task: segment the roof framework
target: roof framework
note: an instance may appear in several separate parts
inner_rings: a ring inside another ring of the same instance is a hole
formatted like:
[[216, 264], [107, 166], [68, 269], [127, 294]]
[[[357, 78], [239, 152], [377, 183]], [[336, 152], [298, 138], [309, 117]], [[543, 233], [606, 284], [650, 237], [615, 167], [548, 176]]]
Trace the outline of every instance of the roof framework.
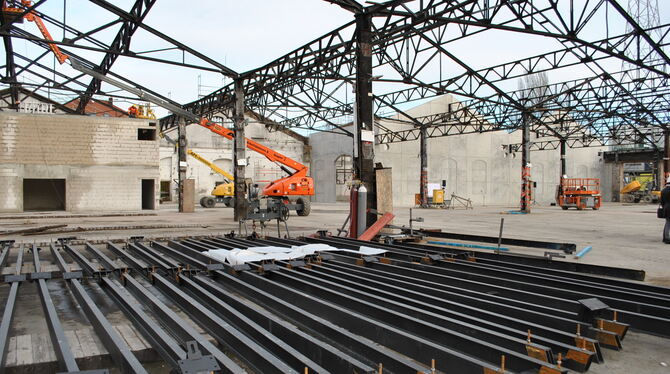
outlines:
[[[244, 72], [237, 72], [144, 23], [144, 19], [156, 0], [137, 0], [128, 11], [103, 0], [90, 0], [103, 12], [111, 14], [111, 21], [92, 30], [80, 31], [39, 10], [44, 1], [38, 1], [31, 7], [56, 29], [65, 29], [76, 37], [56, 42], [66, 53], [74, 56], [90, 67], [135, 85], [132, 78], [114, 73], [114, 62], [120, 56], [220, 73], [240, 83], [245, 91], [245, 108], [273, 126], [352, 134], [346, 125], [353, 119], [357, 48], [369, 48], [373, 56], [374, 108], [377, 122], [377, 143], [391, 143], [418, 139], [423, 127], [429, 137], [519, 129], [524, 115], [531, 120], [531, 128], [537, 139], [535, 149], [547, 149], [561, 139], [572, 147], [636, 143], [655, 143], [668, 128], [670, 112], [668, 43], [669, 21], [649, 29], [642, 28], [617, 0], [585, 0], [578, 2], [558, 0], [393, 0], [367, 6], [352, 0], [326, 0], [340, 7], [337, 11], [352, 12], [352, 21], [259, 68]], [[133, 99], [130, 93], [105, 91], [98, 80], [54, 68], [46, 60], [48, 45], [42, 37], [25, 31], [3, 17], [1, 28], [7, 61], [0, 69], [2, 83], [14, 89], [20, 85], [35, 92], [45, 90], [60, 91], [81, 96], [79, 113], [93, 95]], [[202, 116], [232, 115], [234, 82], [182, 107]], [[510, 36], [508, 49], [513, 49], [515, 58], [468, 58], [468, 44], [484, 41], [490, 35]], [[539, 88], [531, 95], [515, 87], [519, 79], [530, 74], [569, 70], [573, 79]], [[444, 112], [422, 117], [408, 114], [409, 105], [449, 93], [458, 99]], [[158, 51], [138, 51], [131, 48], [131, 39], [139, 30], [161, 40], [166, 47]], [[370, 46], [356, 46], [356, 20], [360, 17], [371, 17], [373, 36]], [[11, 47], [13, 39], [25, 39], [45, 49], [39, 56], [24, 56]], [[521, 41], [538, 40], [543, 46], [542, 50], [527, 54]], [[77, 54], [83, 50], [102, 52], [101, 61], [90, 61]], [[161, 129], [165, 131], [177, 126], [177, 117], [169, 116], [161, 119]], [[104, 42], [97, 35], [111, 29], [119, 30], [111, 42]], [[183, 59], [167, 58], [158, 53], [166, 49], [180, 51]], [[19, 83], [18, 76], [29, 75], [30, 79]], [[163, 95], [145, 87], [139, 87], [166, 99]]]

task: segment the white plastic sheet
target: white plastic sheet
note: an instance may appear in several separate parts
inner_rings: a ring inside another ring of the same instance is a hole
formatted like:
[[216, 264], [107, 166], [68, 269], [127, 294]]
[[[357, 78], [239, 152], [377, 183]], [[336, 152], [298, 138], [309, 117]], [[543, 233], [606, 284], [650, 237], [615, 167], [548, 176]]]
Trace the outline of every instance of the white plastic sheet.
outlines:
[[318, 252], [338, 252], [336, 251], [355, 253], [363, 255], [378, 255], [387, 251], [381, 249], [363, 246], [356, 250], [338, 248], [325, 244], [306, 244], [306, 245], [287, 247], [272, 246], [252, 247], [245, 249], [233, 249], [231, 250], [223, 249], [209, 250], [202, 253], [216, 260], [225, 262], [231, 265], [239, 265], [251, 262], [266, 260], [286, 260], [301, 259], [308, 255], [312, 255]]

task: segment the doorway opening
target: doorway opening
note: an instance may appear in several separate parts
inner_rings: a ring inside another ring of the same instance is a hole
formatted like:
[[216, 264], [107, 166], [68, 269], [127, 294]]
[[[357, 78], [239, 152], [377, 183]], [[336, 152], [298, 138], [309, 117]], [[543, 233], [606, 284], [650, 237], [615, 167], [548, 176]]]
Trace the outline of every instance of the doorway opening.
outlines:
[[142, 210], [151, 210], [155, 209], [155, 183], [154, 179], [142, 179]]
[[24, 211], [61, 211], [65, 210], [66, 184], [64, 179], [23, 179], [23, 206]]

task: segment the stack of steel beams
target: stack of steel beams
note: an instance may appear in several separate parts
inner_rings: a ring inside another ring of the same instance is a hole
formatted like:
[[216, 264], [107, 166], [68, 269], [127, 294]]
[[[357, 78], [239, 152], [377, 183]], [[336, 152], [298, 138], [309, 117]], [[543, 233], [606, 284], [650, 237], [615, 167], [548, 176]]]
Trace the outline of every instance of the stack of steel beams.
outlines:
[[[118, 332], [109, 315], [118, 311], [154, 349], [165, 365], [176, 372], [275, 373], [545, 373], [587, 372], [592, 363], [603, 363], [602, 349], [619, 350], [629, 328], [670, 337], [670, 289], [564, 269], [559, 262], [544, 263], [528, 257], [516, 258], [416, 245], [387, 245], [326, 236], [296, 240], [275, 238], [249, 239], [222, 237], [192, 238], [163, 242], [132, 240], [124, 244], [73, 245], [63, 242], [44, 248], [1, 243], [0, 268], [14, 259], [12, 271], [4, 270], [4, 282], [9, 289], [0, 329], [1, 369], [6, 370], [12, 317], [22, 283], [35, 282], [56, 358], [54, 371], [73, 372], [83, 369], [70, 348], [62, 320], [49, 293], [59, 284], [65, 282], [83, 318], [90, 323], [113, 362], [112, 366], [128, 373], [146, 372], [147, 363], [140, 363], [126, 340]], [[261, 246], [287, 247], [317, 242], [348, 250], [370, 245], [387, 251], [376, 256], [341, 251], [323, 252], [300, 259], [256, 262], [235, 266], [210, 258], [202, 252], [214, 249], [230, 250]], [[113, 305], [111, 312], [93, 299], [106, 294], [103, 304]], [[56, 265], [54, 271], [45, 271], [49, 265], [47, 258]], [[32, 268], [26, 266], [26, 258], [32, 258]], [[606, 273], [605, 267], [588, 271]]]

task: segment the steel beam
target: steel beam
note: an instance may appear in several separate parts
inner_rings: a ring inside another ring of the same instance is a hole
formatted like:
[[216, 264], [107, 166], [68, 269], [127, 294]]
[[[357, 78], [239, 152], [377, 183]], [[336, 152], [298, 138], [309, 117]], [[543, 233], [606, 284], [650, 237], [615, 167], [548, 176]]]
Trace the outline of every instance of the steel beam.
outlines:
[[[79, 368], [77, 364], [71, 348], [65, 334], [49, 292], [45, 279], [37, 279], [37, 284], [38, 292], [49, 331], [50, 338], [58, 361], [60, 370], [67, 372], [78, 372]], [[33, 244], [32, 249], [35, 272], [40, 272], [41, 268], [39, 256], [39, 249]]]
[[164, 326], [169, 329], [184, 342], [195, 341], [201, 350], [215, 359], [221, 367], [222, 371], [228, 373], [240, 373], [244, 370], [223, 352], [215, 346], [186, 321], [180, 317], [169, 307], [131, 276], [125, 274], [121, 279], [124, 285], [134, 296], [142, 301], [143, 305], [150, 308], [156, 315]]
[[[11, 283], [9, 292], [6, 300], [1, 322], [0, 323], [0, 369], [5, 367], [8, 352], [9, 332], [14, 314], [18, 292], [18, 289], [21, 282], [18, 280]], [[23, 262], [23, 248], [20, 248], [18, 252], [14, 273], [16, 276], [20, 275]]]

